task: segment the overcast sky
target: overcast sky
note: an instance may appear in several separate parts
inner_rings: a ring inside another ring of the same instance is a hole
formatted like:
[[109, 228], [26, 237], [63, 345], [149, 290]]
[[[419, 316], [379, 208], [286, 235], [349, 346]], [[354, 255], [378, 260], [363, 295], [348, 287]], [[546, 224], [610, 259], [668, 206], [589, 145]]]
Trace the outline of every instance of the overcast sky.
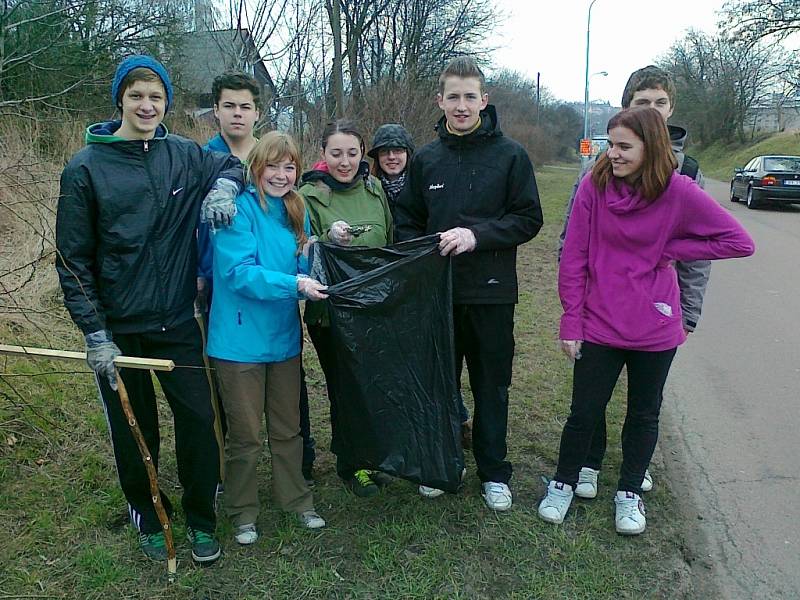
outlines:
[[[633, 70], [652, 63], [691, 27], [711, 33], [716, 32], [717, 12], [724, 0], [597, 0], [591, 11], [590, 73], [608, 71], [608, 77], [596, 75], [590, 79], [590, 96], [592, 100], [609, 100], [614, 105], [619, 105], [622, 91], [628, 77]], [[508, 17], [490, 44], [500, 47], [494, 55], [495, 65], [518, 71], [535, 80], [537, 71], [541, 72], [541, 81], [558, 99], [583, 101], [584, 93], [586, 28], [589, 0], [495, 0], [496, 4]]]

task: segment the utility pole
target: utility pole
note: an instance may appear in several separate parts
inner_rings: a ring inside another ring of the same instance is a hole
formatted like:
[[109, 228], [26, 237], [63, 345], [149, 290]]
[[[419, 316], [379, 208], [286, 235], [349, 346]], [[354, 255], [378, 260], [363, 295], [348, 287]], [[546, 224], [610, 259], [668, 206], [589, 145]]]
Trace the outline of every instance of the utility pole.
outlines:
[[333, 35], [334, 56], [333, 59], [332, 84], [335, 107], [335, 116], [337, 119], [342, 117], [344, 113], [343, 72], [342, 57], [341, 19], [340, 14], [340, 0], [327, 0], [329, 9], [331, 30]]

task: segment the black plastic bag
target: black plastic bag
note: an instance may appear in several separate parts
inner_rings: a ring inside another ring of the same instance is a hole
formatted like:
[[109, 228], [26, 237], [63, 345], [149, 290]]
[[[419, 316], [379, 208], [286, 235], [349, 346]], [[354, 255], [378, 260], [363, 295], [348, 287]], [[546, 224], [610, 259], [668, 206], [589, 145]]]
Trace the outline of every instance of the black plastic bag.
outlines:
[[382, 248], [346, 247], [323, 243], [314, 244], [312, 275], [328, 284], [331, 331], [337, 350], [335, 381], [330, 382], [338, 401], [336, 453], [344, 453], [349, 464], [375, 469], [421, 484], [453, 492], [459, 488], [464, 461], [460, 440], [461, 420], [459, 410], [460, 398], [455, 374], [452, 305], [451, 260], [438, 253], [438, 234]]

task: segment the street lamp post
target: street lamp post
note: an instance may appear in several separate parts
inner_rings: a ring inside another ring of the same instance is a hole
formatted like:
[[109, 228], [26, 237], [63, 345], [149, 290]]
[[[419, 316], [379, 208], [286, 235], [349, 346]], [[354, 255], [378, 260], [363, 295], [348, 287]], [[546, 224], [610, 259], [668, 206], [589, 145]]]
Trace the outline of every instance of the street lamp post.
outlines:
[[[585, 83], [584, 114], [584, 123], [583, 140], [588, 139], [589, 119], [589, 63], [590, 41], [590, 31], [591, 11], [594, 4], [597, 0], [592, 0], [589, 6], [587, 20], [586, 45]], [[582, 163], [584, 167], [588, 161], [588, 157], [582, 156]]]

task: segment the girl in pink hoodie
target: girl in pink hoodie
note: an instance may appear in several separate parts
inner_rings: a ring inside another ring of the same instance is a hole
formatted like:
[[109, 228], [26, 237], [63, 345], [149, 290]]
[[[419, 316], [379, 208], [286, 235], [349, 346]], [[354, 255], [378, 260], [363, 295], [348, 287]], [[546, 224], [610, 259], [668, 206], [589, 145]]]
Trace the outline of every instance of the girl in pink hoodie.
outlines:
[[633, 535], [643, 532], [646, 524], [640, 486], [657, 441], [662, 390], [677, 347], [686, 340], [680, 312], [680, 295], [673, 261], [732, 258], [752, 255], [755, 243], [739, 223], [689, 177], [677, 174], [666, 125], [655, 108], [635, 108], [621, 111], [608, 122], [609, 148], [579, 186], [569, 224], [559, 271], [559, 293], [564, 311], [560, 325], [561, 349], [575, 361], [571, 412], [563, 430], [557, 470], [539, 507], [539, 515], [548, 522], [563, 523], [596, 425], [602, 416], [624, 365], [628, 373], [628, 407], [622, 435], [623, 459], [615, 500], [617, 533]]

